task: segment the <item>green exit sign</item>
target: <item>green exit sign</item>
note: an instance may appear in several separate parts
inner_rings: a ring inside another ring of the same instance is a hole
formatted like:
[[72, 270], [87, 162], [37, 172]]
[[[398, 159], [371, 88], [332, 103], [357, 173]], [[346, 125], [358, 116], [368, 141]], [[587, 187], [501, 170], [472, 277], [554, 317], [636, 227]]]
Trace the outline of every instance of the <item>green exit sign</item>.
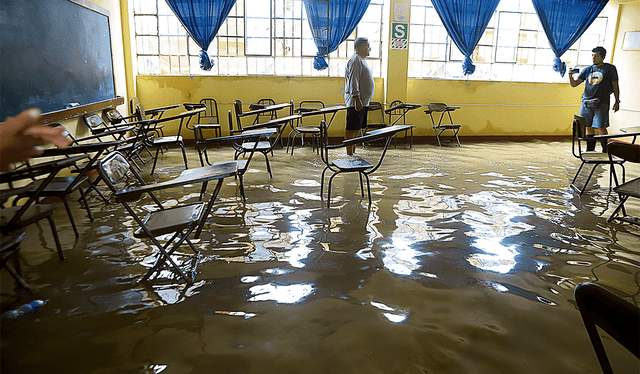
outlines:
[[395, 39], [408, 39], [408, 24], [406, 23], [392, 23], [392, 38]]

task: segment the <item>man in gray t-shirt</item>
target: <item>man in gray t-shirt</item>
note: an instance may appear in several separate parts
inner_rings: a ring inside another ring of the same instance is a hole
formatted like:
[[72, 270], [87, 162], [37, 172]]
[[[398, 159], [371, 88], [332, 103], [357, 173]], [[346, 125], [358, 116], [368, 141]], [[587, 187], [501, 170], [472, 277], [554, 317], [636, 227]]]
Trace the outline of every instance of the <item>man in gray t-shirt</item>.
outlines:
[[[344, 91], [345, 103], [347, 107], [347, 114], [345, 135], [345, 139], [350, 139], [356, 137], [361, 128], [366, 125], [367, 117], [367, 107], [374, 93], [375, 84], [372, 73], [365, 60], [369, 53], [370, 49], [368, 40], [365, 38], [358, 38], [355, 42], [355, 53], [347, 63], [345, 71], [345, 86]], [[347, 147], [347, 154], [352, 155], [355, 150], [355, 145]]]
[[[610, 94], [614, 93], [615, 101], [613, 108], [614, 112], [618, 112], [620, 103], [619, 96], [618, 76], [616, 66], [603, 62], [607, 51], [602, 47], [597, 47], [592, 50], [593, 65], [582, 70], [577, 79], [575, 80], [571, 71], [569, 77], [570, 83], [573, 88], [585, 81], [585, 87], [580, 108], [579, 115], [585, 118], [587, 126], [586, 130], [588, 138], [594, 136], [597, 128], [598, 135], [606, 135], [609, 124], [609, 116]], [[595, 140], [587, 140], [587, 151], [595, 151]], [[603, 152], [606, 152], [606, 139], [601, 140]]]

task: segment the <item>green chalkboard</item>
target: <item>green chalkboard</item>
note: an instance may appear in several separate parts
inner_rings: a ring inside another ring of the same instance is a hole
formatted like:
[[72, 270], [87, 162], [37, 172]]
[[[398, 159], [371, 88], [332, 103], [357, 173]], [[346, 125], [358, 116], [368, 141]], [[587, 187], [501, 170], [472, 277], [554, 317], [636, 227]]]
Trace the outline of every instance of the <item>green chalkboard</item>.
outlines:
[[76, 104], [83, 105], [115, 98], [115, 89], [108, 11], [84, 0], [46, 0], [42, 1], [22, 0], [0, 0], [0, 121], [31, 107], [39, 108], [45, 113], [60, 110]]

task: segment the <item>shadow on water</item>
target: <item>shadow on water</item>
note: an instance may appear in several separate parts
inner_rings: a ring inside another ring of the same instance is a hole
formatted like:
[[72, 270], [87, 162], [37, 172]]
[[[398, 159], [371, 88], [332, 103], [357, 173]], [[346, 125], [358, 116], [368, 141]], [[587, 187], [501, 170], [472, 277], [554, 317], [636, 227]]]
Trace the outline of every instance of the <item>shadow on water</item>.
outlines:
[[[320, 194], [321, 159], [309, 149], [299, 148], [293, 157], [278, 149], [271, 159], [275, 177], [269, 179], [260, 156], [255, 158], [244, 178], [248, 203], [242, 204], [235, 179], [227, 179], [200, 239], [193, 240], [202, 255], [191, 286], [168, 278], [148, 283], [136, 282], [153, 263], [155, 249], [132, 234], [137, 224], [116, 204], [105, 204], [95, 196], [90, 200], [96, 219], [92, 223], [78, 204], [76, 216], [83, 235], [76, 240], [62, 208], [55, 214], [67, 260], [59, 262], [46, 227], [32, 226], [22, 248], [23, 274], [35, 291], [24, 299], [6, 272], [2, 273], [2, 309], [7, 310], [37, 297], [49, 301], [38, 314], [2, 326], [2, 371], [23, 372], [48, 368], [70, 373], [279, 373], [283, 372], [495, 373], [534, 372], [597, 373], [600, 369], [573, 299], [575, 285], [589, 280], [605, 286], [636, 305], [640, 304], [640, 227], [606, 220], [618, 200], [608, 189], [608, 172], [599, 170], [586, 194], [580, 197], [568, 187], [577, 166], [567, 142], [467, 143], [460, 148], [441, 148], [425, 145], [390, 150], [381, 169], [371, 176], [372, 205], [360, 193], [357, 174], [340, 175], [333, 180], [330, 209]], [[610, 340], [604, 340], [615, 372], [637, 372], [637, 360]], [[160, 198], [172, 205], [197, 201], [199, 187], [188, 186], [160, 193]], [[181, 172], [181, 154], [170, 150], [151, 179], [162, 180]], [[210, 150], [212, 160], [232, 159], [231, 149]], [[640, 215], [640, 202], [628, 201], [627, 211]], [[136, 203], [141, 213], [152, 205], [150, 198]], [[640, 175], [637, 165], [628, 165], [627, 176]], [[366, 158], [378, 151], [369, 147], [358, 151]]]

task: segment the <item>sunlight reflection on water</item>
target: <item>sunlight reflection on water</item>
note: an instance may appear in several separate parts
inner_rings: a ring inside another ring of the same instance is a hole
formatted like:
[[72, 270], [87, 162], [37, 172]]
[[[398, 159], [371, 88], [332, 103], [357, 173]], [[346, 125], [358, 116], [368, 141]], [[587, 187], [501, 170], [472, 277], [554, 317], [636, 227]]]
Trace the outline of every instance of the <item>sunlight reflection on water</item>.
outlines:
[[[467, 143], [460, 148], [439, 148], [428, 145], [391, 149], [383, 165], [371, 178], [372, 205], [362, 198], [357, 175], [339, 175], [332, 184], [331, 209], [319, 189], [320, 158], [309, 149], [297, 149], [294, 156], [279, 151], [272, 157], [273, 179], [265, 172], [262, 160], [254, 161], [244, 179], [247, 204], [240, 199], [237, 180], [227, 178], [200, 239], [194, 241], [201, 255], [192, 286], [163, 271], [152, 284], [134, 282], [154, 264], [157, 251], [147, 240], [132, 237], [137, 225], [119, 205], [92, 200], [96, 222], [85, 221], [86, 211], [76, 207], [80, 227], [88, 233], [77, 240], [71, 236], [64, 210], [57, 218], [68, 259], [62, 266], [39, 230], [23, 248], [28, 280], [38, 287], [38, 295], [51, 300], [28, 330], [30, 350], [19, 349], [20, 344], [2, 344], [3, 357], [22, 357], [7, 372], [27, 372], [44, 360], [60, 367], [81, 365], [86, 372], [208, 372], [212, 362], [229, 364], [229, 368], [272, 373], [320, 368], [317, 372], [457, 372], [492, 373], [497, 368], [479, 365], [478, 361], [502, 364], [505, 372], [586, 372], [581, 363], [595, 361], [586, 335], [572, 296], [577, 283], [589, 280], [611, 285], [630, 301], [639, 289], [638, 227], [605, 222], [618, 197], [607, 192], [608, 173], [596, 172], [594, 189], [580, 198], [567, 186], [577, 166], [570, 161], [570, 143]], [[162, 194], [167, 206], [198, 201], [199, 185]], [[181, 153], [168, 151], [162, 161], [170, 164], [154, 177], [161, 180], [180, 171]], [[51, 348], [49, 337], [56, 334], [58, 346], [73, 347], [80, 357], [75, 363]], [[21, 341], [24, 332], [3, 325], [3, 342]], [[134, 207], [141, 213], [158, 209], [146, 197]], [[231, 159], [234, 153], [225, 149], [209, 151], [212, 159]], [[357, 148], [364, 158], [376, 153], [377, 147]], [[639, 202], [629, 202], [629, 212], [640, 211]], [[97, 350], [108, 360], [91, 360]], [[188, 260], [175, 256], [178, 263], [189, 267]], [[640, 174], [630, 165], [628, 175]], [[81, 327], [82, 345], [76, 340]]]

